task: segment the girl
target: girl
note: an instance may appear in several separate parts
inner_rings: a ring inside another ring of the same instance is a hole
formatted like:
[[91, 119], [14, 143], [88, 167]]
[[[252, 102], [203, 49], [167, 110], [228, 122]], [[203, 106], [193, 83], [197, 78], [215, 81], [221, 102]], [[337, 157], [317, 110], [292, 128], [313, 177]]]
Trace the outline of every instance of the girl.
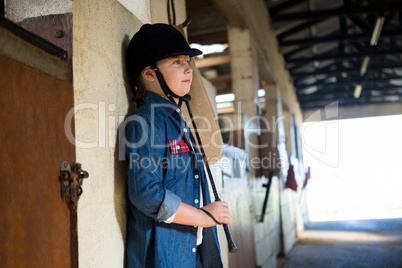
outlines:
[[218, 239], [215, 225], [222, 223], [230, 224], [229, 208], [226, 202], [210, 202], [209, 190], [202, 160], [191, 131], [183, 119], [180, 106], [183, 97], [189, 92], [192, 79], [192, 70], [189, 65], [190, 57], [202, 54], [198, 49], [191, 49], [181, 33], [172, 26], [165, 24], [146, 24], [133, 36], [126, 53], [126, 64], [129, 81], [138, 110], [130, 119], [125, 128], [125, 149], [128, 160], [128, 181], [129, 209], [127, 232], [127, 267], [222, 267]]

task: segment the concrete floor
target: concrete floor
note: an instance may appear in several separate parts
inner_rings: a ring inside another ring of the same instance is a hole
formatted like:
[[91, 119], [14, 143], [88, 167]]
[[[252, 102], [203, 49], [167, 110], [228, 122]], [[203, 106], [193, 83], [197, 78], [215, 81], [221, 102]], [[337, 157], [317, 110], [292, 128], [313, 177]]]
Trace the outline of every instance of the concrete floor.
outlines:
[[402, 219], [380, 219], [378, 220], [341, 221], [335, 222], [312, 222], [307, 225], [305, 230], [300, 236], [298, 242], [287, 257], [282, 261], [281, 268], [301, 267], [316, 268], [339, 267], [376, 267], [397, 268], [402, 267]]

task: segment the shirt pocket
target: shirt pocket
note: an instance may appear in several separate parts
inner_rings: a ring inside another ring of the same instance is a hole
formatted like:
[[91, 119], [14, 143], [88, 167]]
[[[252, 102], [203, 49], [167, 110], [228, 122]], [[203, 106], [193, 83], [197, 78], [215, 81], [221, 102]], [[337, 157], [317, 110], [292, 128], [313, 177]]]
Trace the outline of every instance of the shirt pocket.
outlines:
[[188, 146], [184, 140], [182, 139], [178, 139], [180, 140], [169, 140], [169, 145], [171, 153], [171, 154], [175, 155], [178, 154], [185, 153], [189, 152], [189, 150]]
[[176, 140], [169, 140], [169, 151], [166, 166], [167, 164], [167, 173], [173, 176], [181, 176], [187, 173], [191, 166], [191, 158], [189, 155], [190, 149], [186, 143], [183, 139], [178, 139]]

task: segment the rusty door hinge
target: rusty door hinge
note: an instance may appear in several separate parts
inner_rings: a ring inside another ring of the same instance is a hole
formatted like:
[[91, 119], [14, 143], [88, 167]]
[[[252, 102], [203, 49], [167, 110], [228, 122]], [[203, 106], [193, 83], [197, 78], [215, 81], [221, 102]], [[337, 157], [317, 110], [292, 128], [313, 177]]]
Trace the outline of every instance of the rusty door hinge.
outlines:
[[81, 164], [77, 163], [71, 165], [66, 161], [62, 161], [60, 168], [60, 181], [61, 197], [67, 201], [65, 202], [71, 202], [74, 209], [77, 209], [78, 200], [83, 192], [82, 187], [83, 179], [88, 178], [89, 175], [88, 172], [82, 170]]

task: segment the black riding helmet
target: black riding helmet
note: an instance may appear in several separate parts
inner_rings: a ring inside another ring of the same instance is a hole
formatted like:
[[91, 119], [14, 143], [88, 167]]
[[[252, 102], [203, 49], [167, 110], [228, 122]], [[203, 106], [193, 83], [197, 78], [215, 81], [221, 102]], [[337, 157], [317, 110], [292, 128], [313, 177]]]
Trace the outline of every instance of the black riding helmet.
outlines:
[[136, 91], [135, 87], [139, 76], [141, 72], [145, 67], [150, 66], [155, 70], [157, 77], [162, 89], [167, 97], [172, 101], [173, 101], [172, 97], [179, 97], [171, 91], [166, 84], [161, 73], [156, 66], [157, 61], [167, 58], [180, 55], [187, 55], [191, 57], [203, 54], [200, 50], [191, 48], [188, 44], [184, 37], [177, 29], [172, 26], [167, 24], [158, 23], [156, 24], [144, 24], [141, 28], [133, 37], [130, 42], [126, 54], [126, 65], [129, 83], [135, 100]]

